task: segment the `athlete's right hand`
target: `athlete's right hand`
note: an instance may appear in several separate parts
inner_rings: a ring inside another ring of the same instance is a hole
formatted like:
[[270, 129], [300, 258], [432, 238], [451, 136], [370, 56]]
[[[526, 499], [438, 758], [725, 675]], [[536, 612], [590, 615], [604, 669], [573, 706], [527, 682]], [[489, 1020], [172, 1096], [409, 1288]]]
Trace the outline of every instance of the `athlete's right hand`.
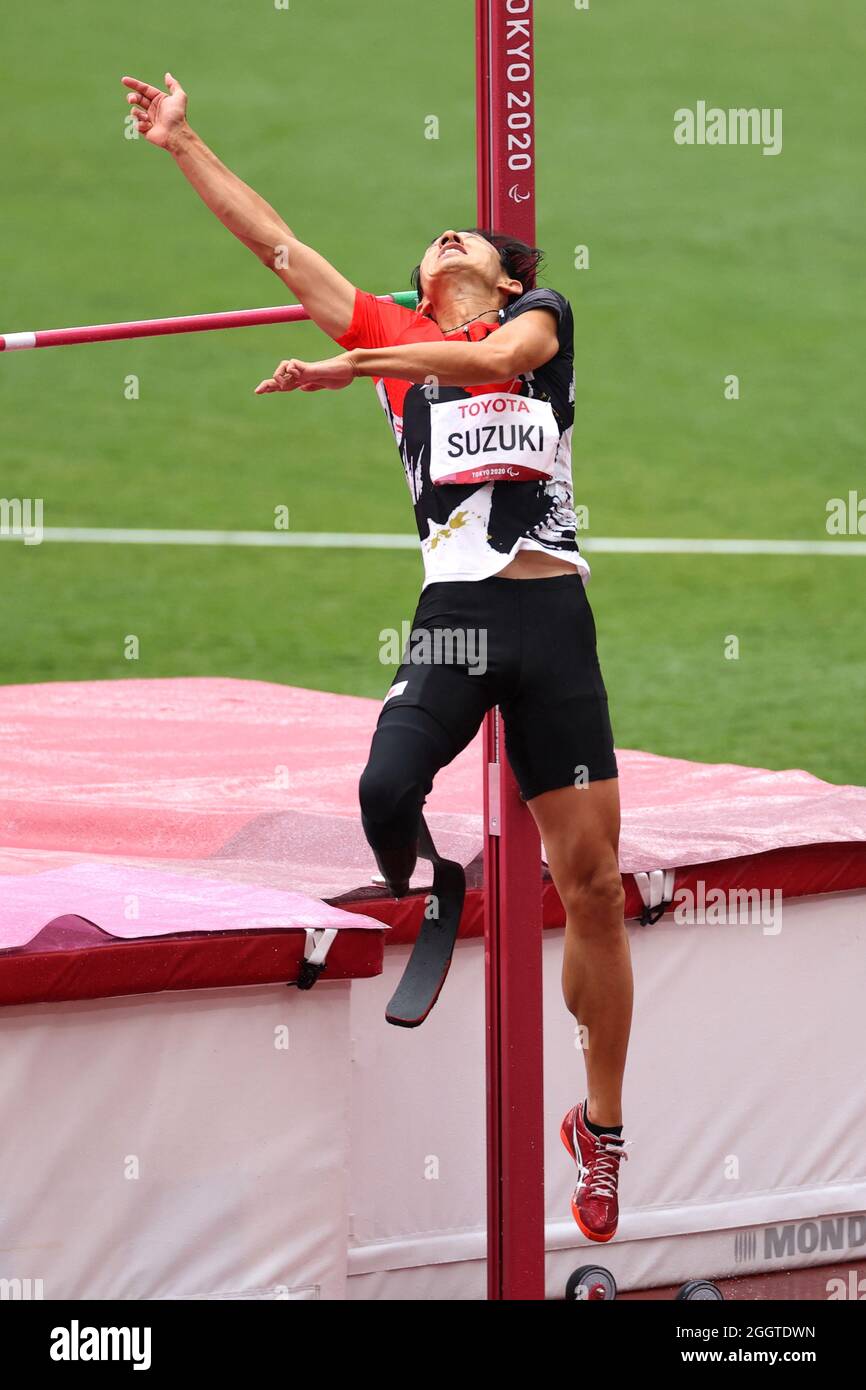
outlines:
[[186, 128], [187, 95], [170, 73], [166, 73], [165, 77], [168, 93], [138, 79], [126, 75], [120, 80], [131, 91], [127, 99], [134, 115], [138, 132], [154, 145], [170, 150]]
[[335, 357], [311, 363], [293, 359], [282, 361], [278, 366], [272, 378], [263, 380], [255, 389], [255, 394], [300, 390], [310, 392], [326, 389], [339, 390], [351, 385], [357, 374], [355, 364], [350, 353], [346, 352]]

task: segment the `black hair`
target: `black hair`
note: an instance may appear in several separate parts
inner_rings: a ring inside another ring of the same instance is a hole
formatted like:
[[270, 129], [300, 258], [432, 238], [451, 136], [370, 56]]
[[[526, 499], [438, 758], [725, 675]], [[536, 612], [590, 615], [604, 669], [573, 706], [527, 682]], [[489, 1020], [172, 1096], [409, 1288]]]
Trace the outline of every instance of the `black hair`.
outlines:
[[[535, 287], [537, 274], [544, 257], [543, 251], [507, 234], [488, 229], [472, 228], [464, 231], [483, 237], [499, 251], [501, 265], [509, 277], [518, 280], [521, 284], [523, 293]], [[423, 296], [421, 285], [421, 267], [419, 263], [413, 270], [411, 276], [411, 283], [420, 300]]]

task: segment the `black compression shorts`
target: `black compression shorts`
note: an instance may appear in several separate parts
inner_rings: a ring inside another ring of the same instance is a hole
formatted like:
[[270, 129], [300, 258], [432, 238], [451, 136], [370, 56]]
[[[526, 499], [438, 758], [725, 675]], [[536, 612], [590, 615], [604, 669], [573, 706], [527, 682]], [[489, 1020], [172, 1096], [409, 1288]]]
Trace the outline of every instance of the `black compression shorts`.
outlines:
[[504, 717], [507, 753], [525, 801], [552, 790], [617, 776], [607, 697], [598, 662], [594, 620], [581, 577], [576, 573], [544, 579], [501, 579], [431, 584], [421, 595], [404, 659], [385, 701], [378, 727], [404, 723], [411, 708], [423, 710], [436, 721], [445, 736], [436, 762], [444, 767], [473, 739], [487, 711], [498, 704]]

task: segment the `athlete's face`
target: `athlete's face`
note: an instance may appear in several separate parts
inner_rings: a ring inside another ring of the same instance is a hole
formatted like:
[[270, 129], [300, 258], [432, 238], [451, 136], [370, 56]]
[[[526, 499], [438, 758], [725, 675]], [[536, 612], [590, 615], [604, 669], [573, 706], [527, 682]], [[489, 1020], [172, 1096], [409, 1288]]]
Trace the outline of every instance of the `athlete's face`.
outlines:
[[503, 269], [498, 250], [483, 237], [471, 232], [460, 232], [450, 229], [440, 234], [428, 247], [421, 264], [421, 282], [424, 294], [434, 305], [443, 287], [469, 283], [480, 291], [493, 295], [499, 286], [504, 287], [513, 283]]

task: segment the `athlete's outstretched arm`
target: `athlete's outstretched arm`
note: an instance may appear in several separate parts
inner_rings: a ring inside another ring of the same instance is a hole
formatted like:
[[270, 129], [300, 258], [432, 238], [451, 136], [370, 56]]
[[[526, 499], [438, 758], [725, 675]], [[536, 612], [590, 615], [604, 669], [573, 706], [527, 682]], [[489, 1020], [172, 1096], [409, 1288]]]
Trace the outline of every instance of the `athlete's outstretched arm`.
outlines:
[[506, 383], [526, 372], [536, 370], [553, 358], [559, 349], [555, 314], [546, 308], [528, 311], [478, 342], [425, 342], [371, 349], [353, 349], [336, 357], [311, 363], [293, 359], [281, 362], [272, 377], [260, 383], [256, 390], [257, 394], [296, 390], [343, 389], [359, 376], [396, 378], [423, 384], [432, 378], [441, 386], [467, 386]]
[[132, 77], [123, 78], [139, 132], [151, 143], [170, 152], [182, 173], [218, 219], [291, 289], [320, 328], [336, 339], [345, 334], [352, 321], [356, 288], [321, 255], [297, 239], [287, 224], [265, 200], [229, 170], [195, 133], [186, 121], [187, 95], [170, 73], [165, 73], [168, 93]]
[[348, 355], [353, 363], [356, 376], [390, 377], [423, 384], [432, 376], [443, 386], [468, 386], [506, 382], [523, 373], [536, 370], [552, 359], [559, 350], [555, 313], [547, 308], [527, 311], [478, 342], [424, 342], [380, 348], [352, 349]]

